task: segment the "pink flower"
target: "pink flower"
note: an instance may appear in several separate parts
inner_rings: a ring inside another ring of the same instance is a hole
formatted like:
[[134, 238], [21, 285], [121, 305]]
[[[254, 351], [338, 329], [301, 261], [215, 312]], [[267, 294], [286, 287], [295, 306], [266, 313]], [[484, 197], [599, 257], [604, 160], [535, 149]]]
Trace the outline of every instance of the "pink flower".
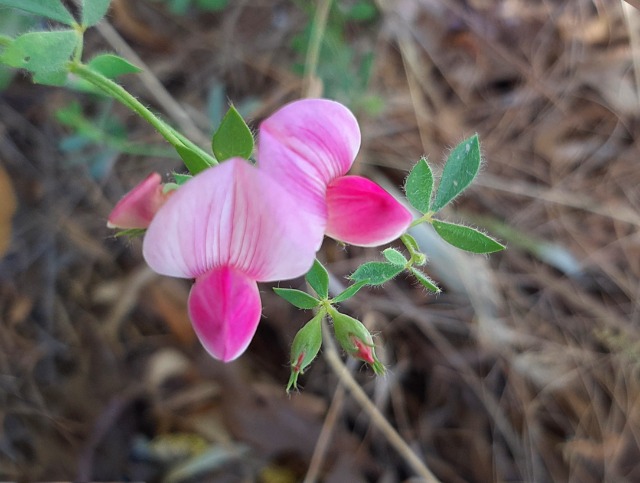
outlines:
[[336, 102], [323, 99], [308, 99], [294, 102], [282, 108], [264, 121], [260, 127], [257, 159], [260, 169], [279, 181], [314, 218], [317, 223], [323, 224], [327, 235], [347, 243], [362, 246], [378, 246], [398, 238], [408, 227], [413, 219], [410, 212], [382, 188], [370, 180], [357, 176], [345, 176], [353, 164], [360, 146], [360, 132], [356, 119], [347, 108]]
[[245, 351], [255, 332], [261, 315], [261, 305], [257, 283], [294, 278], [307, 272], [311, 266], [321, 242], [323, 227], [312, 222], [298, 208], [297, 201], [273, 179], [240, 158], [233, 158], [194, 177], [177, 190], [166, 202], [151, 221], [144, 239], [143, 252], [146, 261], [153, 270], [164, 275], [195, 279], [188, 302], [190, 316], [199, 339], [211, 355], [226, 362], [235, 359]]
[[157, 173], [152, 173], [137, 185], [118, 202], [109, 215], [107, 226], [111, 228], [131, 229], [148, 227], [153, 217], [170, 195], [163, 193], [163, 188], [161, 182], [161, 176]]

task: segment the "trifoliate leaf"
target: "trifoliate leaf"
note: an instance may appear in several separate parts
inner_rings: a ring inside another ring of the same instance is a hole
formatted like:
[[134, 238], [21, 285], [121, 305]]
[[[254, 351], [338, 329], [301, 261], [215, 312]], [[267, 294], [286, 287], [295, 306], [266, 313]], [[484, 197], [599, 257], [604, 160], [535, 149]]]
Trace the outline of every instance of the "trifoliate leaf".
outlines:
[[71, 14], [63, 5], [59, 0], [0, 0], [0, 6], [12, 7], [51, 19], [70, 26], [76, 24], [75, 20]]
[[391, 248], [386, 248], [382, 253], [385, 258], [391, 263], [395, 265], [401, 266], [405, 267], [407, 260], [403, 254], [399, 251], [395, 249]]
[[404, 270], [404, 266], [399, 266], [395, 264], [387, 262], [367, 262], [359, 267], [349, 278], [356, 282], [366, 281], [368, 285], [377, 286], [375, 285], [380, 285], [392, 279]]
[[305, 278], [306, 280], [319, 297], [321, 299], [325, 299], [328, 297], [329, 279], [328, 273], [324, 266], [316, 259], [312, 267], [306, 275]]

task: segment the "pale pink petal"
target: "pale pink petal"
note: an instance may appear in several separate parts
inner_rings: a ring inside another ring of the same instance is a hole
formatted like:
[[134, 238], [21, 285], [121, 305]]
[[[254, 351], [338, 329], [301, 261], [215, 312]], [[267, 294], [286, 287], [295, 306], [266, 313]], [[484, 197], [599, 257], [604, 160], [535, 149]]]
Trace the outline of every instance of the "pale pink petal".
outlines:
[[319, 216], [326, 216], [324, 197], [327, 184], [334, 179], [347, 173], [354, 161], [360, 146], [361, 138], [357, 120], [347, 108], [336, 102], [324, 99], [306, 99], [287, 104], [260, 124], [257, 160], [260, 169], [275, 177], [295, 196], [299, 203], [305, 204], [308, 210]]
[[168, 196], [164, 194], [161, 182], [161, 176], [157, 173], [152, 173], [130, 191], [118, 202], [109, 215], [107, 226], [111, 228], [133, 229], [136, 228], [147, 228], [155, 214], [166, 200]]
[[240, 272], [228, 267], [222, 267], [208, 272], [197, 279], [191, 290], [188, 303], [190, 316], [196, 333], [203, 346], [214, 358], [227, 362], [239, 357], [246, 349], [253, 337], [261, 317], [261, 303], [256, 282]]
[[312, 264], [324, 232], [324, 221], [306, 215], [286, 191], [267, 175], [240, 158], [233, 158], [215, 167], [207, 169], [181, 186], [156, 214], [146, 233], [143, 246], [143, 254], [150, 267], [160, 274], [188, 278], [196, 278], [216, 267], [231, 266], [257, 281], [270, 281], [293, 278], [304, 274]]
[[394, 240], [404, 233], [412, 221], [412, 214], [392, 196], [374, 182], [358, 176], [345, 176], [336, 179], [328, 186], [327, 195], [328, 218], [326, 232], [328, 236], [346, 243], [359, 246], [378, 246]]

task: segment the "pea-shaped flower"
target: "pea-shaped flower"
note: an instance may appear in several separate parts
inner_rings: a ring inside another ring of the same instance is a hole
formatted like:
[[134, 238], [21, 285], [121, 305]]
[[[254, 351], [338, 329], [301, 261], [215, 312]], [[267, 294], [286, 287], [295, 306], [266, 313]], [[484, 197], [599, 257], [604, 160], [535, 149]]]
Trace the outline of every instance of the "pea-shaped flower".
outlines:
[[233, 158], [194, 177], [178, 189], [164, 204], [152, 220], [145, 235], [143, 247], [144, 258], [153, 270], [163, 275], [195, 279], [188, 301], [189, 313], [199, 339], [211, 355], [226, 362], [235, 359], [245, 351], [255, 332], [261, 316], [261, 305], [257, 283], [295, 278], [307, 272], [311, 266], [322, 239], [323, 227], [309, 221], [295, 199], [269, 176], [240, 158]]
[[347, 176], [360, 147], [361, 137], [357, 121], [347, 108], [336, 102], [324, 99], [305, 99], [288, 104], [262, 122], [259, 133], [258, 162], [260, 170], [269, 174], [294, 195], [297, 203], [304, 206], [307, 211], [324, 225], [326, 235], [349, 244], [361, 246], [379, 246], [398, 238], [408, 227], [413, 219], [410, 212], [387, 192], [371, 180], [358, 176]]

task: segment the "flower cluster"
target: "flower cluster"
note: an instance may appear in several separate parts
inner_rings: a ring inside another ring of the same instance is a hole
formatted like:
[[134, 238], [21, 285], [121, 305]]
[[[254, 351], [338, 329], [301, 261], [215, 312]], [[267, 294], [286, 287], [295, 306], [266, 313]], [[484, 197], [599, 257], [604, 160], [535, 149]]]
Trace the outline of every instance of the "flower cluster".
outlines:
[[123, 228], [147, 228], [143, 245], [144, 258], [153, 270], [163, 275], [195, 279], [189, 298], [189, 314], [201, 343], [212, 356], [223, 361], [231, 361], [243, 353], [253, 337], [261, 316], [261, 305], [257, 283], [289, 279], [301, 276], [309, 270], [325, 235], [349, 244], [361, 246], [377, 246], [396, 239], [407, 229], [412, 220], [410, 212], [379, 186], [366, 178], [347, 175], [359, 150], [361, 140], [359, 127], [352, 113], [339, 103], [322, 99], [311, 99], [294, 102], [282, 108], [260, 125], [255, 166], [240, 158], [232, 158], [193, 177], [178, 189], [165, 194], [158, 174], [152, 174], [129, 193], [117, 204], [109, 218], [109, 226]]

